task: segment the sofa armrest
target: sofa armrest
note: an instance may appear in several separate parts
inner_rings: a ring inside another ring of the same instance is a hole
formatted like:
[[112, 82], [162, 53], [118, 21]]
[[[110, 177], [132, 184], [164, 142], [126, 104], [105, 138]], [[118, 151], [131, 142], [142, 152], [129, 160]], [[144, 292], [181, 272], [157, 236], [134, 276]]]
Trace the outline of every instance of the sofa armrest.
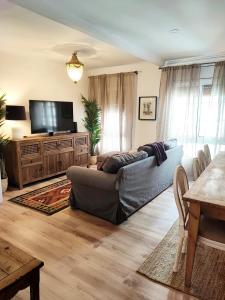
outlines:
[[104, 190], [108, 190], [110, 191], [115, 190], [116, 181], [117, 177], [116, 174], [111, 174], [96, 170], [77, 166], [71, 166], [67, 171], [67, 177], [72, 183], [75, 187], [77, 184], [89, 186], [97, 188]]

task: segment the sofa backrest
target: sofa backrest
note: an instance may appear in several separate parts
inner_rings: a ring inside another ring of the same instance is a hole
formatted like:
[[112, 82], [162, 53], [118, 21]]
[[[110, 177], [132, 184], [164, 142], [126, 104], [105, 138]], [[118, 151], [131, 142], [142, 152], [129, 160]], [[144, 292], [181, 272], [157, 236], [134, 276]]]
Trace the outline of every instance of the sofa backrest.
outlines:
[[169, 181], [172, 185], [173, 175], [174, 171], [177, 165], [181, 163], [181, 161], [183, 154], [183, 146], [178, 146], [173, 148], [166, 151], [167, 155], [167, 160], [163, 162], [160, 166], [157, 166], [155, 156], [149, 157], [145, 159], [126, 166], [122, 167], [117, 174], [117, 188], [126, 190], [127, 189], [132, 193], [132, 188], [135, 190], [141, 187], [141, 188], [145, 194], [150, 188], [157, 189], [157, 185], [161, 187], [161, 189], [164, 184], [166, 189]]

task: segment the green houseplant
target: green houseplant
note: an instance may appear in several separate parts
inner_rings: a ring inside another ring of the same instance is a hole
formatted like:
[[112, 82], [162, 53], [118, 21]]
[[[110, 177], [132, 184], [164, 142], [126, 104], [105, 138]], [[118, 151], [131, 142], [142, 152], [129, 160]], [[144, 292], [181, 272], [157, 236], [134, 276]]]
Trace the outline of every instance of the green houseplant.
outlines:
[[82, 102], [84, 106], [85, 112], [85, 118], [83, 119], [84, 125], [88, 132], [89, 132], [90, 142], [90, 150], [91, 154], [90, 161], [91, 164], [96, 164], [97, 160], [96, 151], [96, 147], [99, 142], [101, 138], [101, 124], [100, 119], [101, 109], [100, 109], [95, 101], [87, 99], [82, 95]]
[[[5, 167], [5, 148], [9, 141], [9, 138], [4, 135], [5, 134], [0, 133], [0, 166], [1, 178], [2, 190], [3, 192], [7, 190], [8, 184], [8, 179]], [[5, 94], [2, 94], [0, 97], [0, 130], [4, 124], [5, 116], [6, 112], [5, 107], [6, 98], [5, 100]]]

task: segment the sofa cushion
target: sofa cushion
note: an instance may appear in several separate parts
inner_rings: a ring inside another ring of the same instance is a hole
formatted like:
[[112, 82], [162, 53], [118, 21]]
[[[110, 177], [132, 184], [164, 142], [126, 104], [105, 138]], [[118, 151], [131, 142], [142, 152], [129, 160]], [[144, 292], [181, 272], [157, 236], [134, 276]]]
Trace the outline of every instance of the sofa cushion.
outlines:
[[140, 146], [138, 149], [138, 151], [143, 151], [147, 152], [148, 156], [149, 157], [154, 155], [154, 150], [152, 146], [150, 145], [152, 144], [145, 144], [147, 145]]
[[127, 153], [117, 154], [110, 157], [106, 159], [103, 166], [102, 167], [103, 171], [107, 173], [113, 173], [113, 174], [117, 173], [119, 169], [125, 166], [133, 163], [140, 160], [144, 159], [148, 157], [148, 154], [144, 151], [138, 151], [140, 152]]
[[97, 160], [97, 170], [102, 170], [100, 171], [104, 170], [102, 169], [105, 162], [108, 158], [116, 154], [120, 154], [122, 152], [116, 151], [112, 151], [110, 152], [109, 152], [98, 155]]
[[175, 139], [170, 139], [164, 142], [164, 146], [165, 150], [168, 150], [173, 148], [177, 146], [177, 139], [173, 138]]

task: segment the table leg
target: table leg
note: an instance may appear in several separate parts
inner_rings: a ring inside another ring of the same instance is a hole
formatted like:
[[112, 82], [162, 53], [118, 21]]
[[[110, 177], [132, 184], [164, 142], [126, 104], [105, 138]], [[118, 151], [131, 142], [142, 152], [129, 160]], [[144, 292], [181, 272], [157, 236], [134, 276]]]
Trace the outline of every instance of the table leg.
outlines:
[[32, 276], [31, 276], [30, 293], [30, 300], [40, 300], [39, 289], [40, 274], [40, 270], [39, 268], [34, 270]]
[[188, 231], [188, 239], [187, 250], [186, 261], [185, 282], [185, 286], [190, 287], [191, 285], [192, 269], [193, 269], [196, 246], [198, 234], [199, 225], [200, 217], [200, 205], [201, 204], [197, 203], [190, 202], [189, 212]]

